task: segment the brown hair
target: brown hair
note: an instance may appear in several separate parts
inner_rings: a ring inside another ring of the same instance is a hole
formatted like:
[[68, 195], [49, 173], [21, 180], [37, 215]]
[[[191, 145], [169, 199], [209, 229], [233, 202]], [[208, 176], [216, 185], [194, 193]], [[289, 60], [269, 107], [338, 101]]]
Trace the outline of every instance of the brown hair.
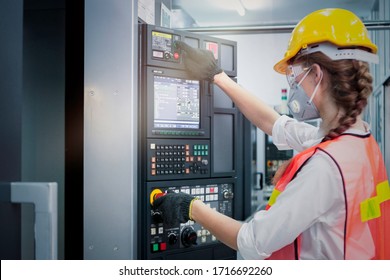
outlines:
[[[324, 138], [324, 141], [330, 140], [338, 137], [355, 123], [358, 116], [360, 115], [367, 104], [367, 100], [372, 92], [372, 77], [369, 71], [369, 65], [365, 62], [354, 60], [332, 60], [322, 53], [318, 52], [296, 59], [297, 62], [304, 62], [307, 67], [315, 63], [319, 65], [323, 71], [327, 73], [328, 81], [327, 91], [332, 97], [335, 103], [339, 108], [343, 109], [344, 115], [340, 117], [338, 127], [330, 130]], [[275, 185], [282, 175], [287, 167], [289, 162], [284, 163], [276, 173], [273, 179], [273, 184]]]
[[328, 140], [336, 138], [356, 122], [356, 118], [360, 115], [367, 104], [367, 100], [372, 92], [372, 77], [369, 71], [369, 66], [367, 62], [347, 59], [334, 61], [329, 58], [325, 55], [319, 52], [298, 59], [301, 61], [303, 60], [309, 66], [315, 63], [319, 64], [322, 70], [328, 74], [328, 85], [327, 90], [338, 107], [343, 109], [344, 113], [339, 120], [339, 126], [329, 131], [324, 140]]

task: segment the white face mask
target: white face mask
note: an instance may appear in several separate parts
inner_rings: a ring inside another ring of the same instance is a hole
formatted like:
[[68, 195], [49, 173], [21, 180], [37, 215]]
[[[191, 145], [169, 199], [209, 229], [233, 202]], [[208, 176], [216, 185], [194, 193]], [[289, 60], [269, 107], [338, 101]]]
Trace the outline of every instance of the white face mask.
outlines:
[[311, 70], [311, 67], [305, 74], [299, 83], [294, 83], [290, 88], [288, 102], [288, 106], [293, 117], [299, 121], [311, 120], [312, 119], [320, 118], [320, 115], [316, 107], [313, 102], [312, 102], [320, 84], [322, 80], [323, 75], [321, 71], [320, 81], [316, 86], [310, 99], [302, 87], [301, 84], [307, 76]]

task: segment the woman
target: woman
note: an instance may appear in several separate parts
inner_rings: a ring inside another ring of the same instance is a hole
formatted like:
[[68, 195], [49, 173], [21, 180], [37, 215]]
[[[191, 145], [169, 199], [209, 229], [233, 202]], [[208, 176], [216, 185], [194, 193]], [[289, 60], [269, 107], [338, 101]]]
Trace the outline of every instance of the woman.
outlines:
[[[227, 94], [252, 123], [273, 137], [273, 141], [279, 149], [294, 149], [300, 152], [284, 169], [277, 172], [277, 182], [266, 211], [259, 211], [248, 223], [241, 223], [212, 210], [199, 200], [187, 194], [170, 193], [157, 199], [152, 206], [162, 211], [166, 223], [185, 222], [190, 218], [205, 227], [222, 242], [235, 249], [246, 259], [390, 259], [389, 244], [390, 224], [390, 190], [382, 157], [378, 147], [361, 115], [372, 89], [372, 78], [369, 72], [368, 62], [377, 62], [377, 47], [369, 40], [367, 30], [359, 18], [351, 12], [340, 9], [325, 9], [311, 13], [299, 22], [293, 31], [285, 56], [273, 67], [278, 73], [286, 74], [290, 87], [288, 107], [296, 120], [279, 114], [235, 83], [219, 68], [210, 52], [192, 48], [178, 41], [177, 46], [184, 51], [186, 68], [197, 78], [212, 81]], [[319, 129], [300, 121], [319, 117], [323, 120]]]

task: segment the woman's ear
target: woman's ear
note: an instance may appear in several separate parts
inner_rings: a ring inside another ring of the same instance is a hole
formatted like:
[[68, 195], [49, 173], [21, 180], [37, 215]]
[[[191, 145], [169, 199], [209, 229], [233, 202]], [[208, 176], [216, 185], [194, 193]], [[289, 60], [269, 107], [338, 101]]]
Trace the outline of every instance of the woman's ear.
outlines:
[[322, 78], [323, 74], [322, 70], [320, 66], [321, 65], [319, 65], [315, 63], [315, 64], [312, 65], [312, 70], [315, 78], [315, 82], [316, 84], [319, 83]]

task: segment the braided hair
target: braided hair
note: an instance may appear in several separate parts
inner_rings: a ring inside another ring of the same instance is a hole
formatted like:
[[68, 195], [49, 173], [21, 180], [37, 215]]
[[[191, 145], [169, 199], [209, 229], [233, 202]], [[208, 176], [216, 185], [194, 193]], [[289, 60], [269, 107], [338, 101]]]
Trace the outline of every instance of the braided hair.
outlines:
[[369, 71], [369, 63], [356, 60], [347, 59], [334, 61], [329, 58], [325, 55], [319, 52], [305, 56], [304, 60], [309, 66], [315, 63], [319, 64], [322, 70], [328, 73], [328, 85], [326, 89], [329, 93], [337, 106], [344, 112], [338, 122], [338, 127], [330, 130], [324, 138], [324, 141], [330, 140], [336, 138], [356, 123], [357, 118], [363, 111], [367, 104], [368, 98], [372, 92], [372, 83], [373, 79]]

